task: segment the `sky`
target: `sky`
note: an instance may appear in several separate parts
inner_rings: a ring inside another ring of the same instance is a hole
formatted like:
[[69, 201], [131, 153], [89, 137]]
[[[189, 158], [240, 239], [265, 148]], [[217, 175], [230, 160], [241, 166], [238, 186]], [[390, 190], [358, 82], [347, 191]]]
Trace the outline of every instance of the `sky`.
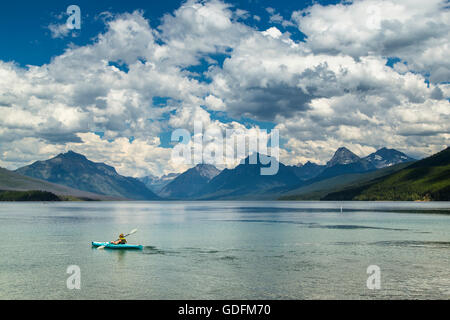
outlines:
[[[193, 131], [194, 121], [200, 121], [204, 128], [236, 129], [255, 136], [277, 128], [280, 138], [280, 161], [286, 164], [312, 162], [325, 163], [339, 146], [345, 146], [361, 157], [384, 147], [395, 148], [417, 158], [433, 154], [450, 145], [450, 58], [450, 6], [448, 1], [435, 0], [285, 1], [254, 0], [248, 1], [135, 1], [55, 1], [28, 1], [2, 2], [0, 12], [0, 166], [13, 169], [72, 150], [86, 155], [90, 160], [104, 162], [115, 167], [119, 173], [131, 176], [159, 175], [186, 170], [190, 166], [172, 161], [171, 133], [180, 127]], [[69, 30], [66, 25], [68, 5], [77, 5], [81, 11], [81, 30]]]

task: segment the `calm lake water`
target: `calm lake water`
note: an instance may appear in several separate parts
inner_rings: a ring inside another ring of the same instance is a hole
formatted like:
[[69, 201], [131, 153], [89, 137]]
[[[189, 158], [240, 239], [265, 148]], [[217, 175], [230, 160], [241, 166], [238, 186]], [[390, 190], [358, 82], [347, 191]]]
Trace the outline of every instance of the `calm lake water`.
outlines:
[[[73, 202], [51, 203], [0, 203], [0, 232], [2, 239], [0, 259], [0, 299], [429, 299], [450, 299], [450, 203], [334, 202], [229, 202]], [[126, 251], [98, 250], [91, 248], [91, 241], [107, 241], [115, 239], [120, 232], [125, 233], [137, 227], [139, 232], [129, 237], [129, 243], [144, 244], [144, 251]], [[68, 265], [78, 265], [81, 271], [81, 290], [69, 290], [65, 283], [69, 276], [66, 272]], [[368, 265], [378, 265], [381, 271], [381, 290], [369, 290], [366, 285]]]

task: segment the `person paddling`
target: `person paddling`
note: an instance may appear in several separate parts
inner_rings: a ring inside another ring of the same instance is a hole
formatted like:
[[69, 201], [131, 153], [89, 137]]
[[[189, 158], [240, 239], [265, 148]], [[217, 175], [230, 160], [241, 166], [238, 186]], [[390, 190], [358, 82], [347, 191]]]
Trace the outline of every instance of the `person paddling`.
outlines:
[[123, 233], [122, 232], [119, 236], [119, 239], [115, 241], [111, 241], [111, 244], [126, 244], [127, 242], [127, 241]]

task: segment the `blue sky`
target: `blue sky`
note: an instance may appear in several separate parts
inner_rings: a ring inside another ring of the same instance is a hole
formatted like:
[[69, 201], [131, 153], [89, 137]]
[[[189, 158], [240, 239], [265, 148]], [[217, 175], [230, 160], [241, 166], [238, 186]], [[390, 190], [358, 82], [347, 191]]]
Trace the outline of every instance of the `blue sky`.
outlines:
[[[113, 165], [123, 174], [138, 176], [182, 171], [187, 167], [171, 163], [171, 133], [178, 128], [192, 129], [193, 121], [201, 121], [207, 128], [242, 129], [248, 134], [275, 129], [280, 131], [280, 160], [288, 165], [308, 161], [325, 163], [339, 146], [345, 146], [362, 157], [382, 147], [396, 148], [416, 158], [439, 151], [448, 145], [450, 128], [449, 93], [450, 64], [448, 60], [449, 6], [446, 0], [415, 1], [397, 0], [315, 1], [225, 1], [221, 0], [157, 1], [55, 1], [19, 1], [2, 3], [0, 13], [0, 114], [0, 166], [12, 169], [72, 149], [93, 159]], [[73, 33], [65, 29], [66, 8], [74, 4], [81, 8], [82, 29]]]
[[[142, 10], [152, 27], [157, 27], [162, 17], [178, 8], [183, 1], [135, 1], [108, 0], [92, 1], [61, 1], [56, 0], [35, 2], [25, 1], [8, 2], [4, 4], [0, 13], [0, 17], [3, 28], [0, 29], [0, 38], [5, 45], [0, 54], [0, 59], [4, 61], [12, 61], [24, 67], [28, 65], [41, 65], [49, 63], [53, 57], [62, 54], [69, 45], [83, 46], [91, 42], [101, 32], [105, 32], [105, 26], [101, 18], [101, 13], [106, 12], [117, 14]], [[228, 1], [233, 5], [260, 17], [260, 21], [253, 20], [252, 25], [261, 30], [265, 30], [271, 27], [269, 20], [270, 15], [266, 8], [273, 8], [278, 13], [287, 17], [295, 10], [303, 9], [311, 5], [313, 1], [286, 1], [256, 0], [258, 1]], [[65, 21], [68, 17], [65, 13], [67, 6], [75, 4], [81, 8], [82, 18], [82, 31], [76, 33], [74, 37], [53, 38], [48, 27], [51, 24], [59, 24]], [[259, 121], [245, 117], [238, 120], [247, 126], [257, 125], [261, 128], [271, 130], [276, 124], [266, 121]], [[292, 33], [292, 39], [303, 40], [304, 36], [294, 25], [285, 28], [279, 27]], [[160, 135], [163, 147], [170, 147], [170, 132], [166, 132]], [[228, 117], [223, 113], [212, 113], [212, 117], [225, 122], [235, 120]], [[187, 70], [200, 73], [206, 70], [205, 62], [191, 67]], [[314, 1], [313, 3], [331, 4], [337, 1]], [[161, 104], [168, 97], [157, 97], [158, 103]], [[220, 62], [228, 56], [224, 55], [216, 55]], [[203, 77], [197, 77], [202, 81], [209, 81]], [[116, 64], [119, 68], [124, 67]]]
[[[150, 22], [152, 26], [157, 27], [162, 16], [173, 11], [179, 7], [182, 1], [174, 0], [157, 1], [117, 0], [106, 0], [88, 1], [84, 0], [72, 1], [59, 0], [47, 1], [19, 1], [6, 1], [1, 4], [0, 19], [2, 28], [0, 28], [0, 38], [3, 44], [0, 54], [0, 59], [7, 61], [14, 61], [24, 66], [28, 64], [39, 65], [49, 62], [52, 57], [63, 52], [68, 44], [82, 45], [87, 43], [100, 32], [104, 31], [104, 24], [98, 18], [99, 14], [103, 12], [119, 13], [130, 12], [140, 9], [144, 11], [144, 15]], [[302, 9], [312, 4], [313, 1], [297, 1], [282, 0], [278, 1], [268, 0], [259, 0], [255, 1], [229, 1], [228, 3], [262, 17], [261, 21], [255, 21], [254, 25], [263, 30], [270, 27], [268, 20], [269, 14], [265, 9], [271, 7], [275, 9], [282, 15], [289, 16], [292, 11]], [[53, 39], [47, 26], [52, 23], [58, 23], [68, 18], [58, 19], [57, 16], [65, 12], [67, 7], [73, 4], [78, 5], [82, 11], [83, 28], [78, 37], [74, 38]], [[304, 37], [297, 29], [290, 27], [289, 31], [296, 34], [297, 40]], [[338, 1], [314, 1], [316, 3], [330, 4]]]

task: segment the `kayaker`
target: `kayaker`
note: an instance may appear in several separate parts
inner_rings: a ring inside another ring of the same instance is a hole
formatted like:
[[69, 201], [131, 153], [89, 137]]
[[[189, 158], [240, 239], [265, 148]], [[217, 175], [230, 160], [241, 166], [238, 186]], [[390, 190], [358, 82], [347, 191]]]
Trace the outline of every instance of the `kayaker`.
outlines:
[[127, 242], [127, 241], [123, 233], [122, 232], [119, 236], [119, 239], [115, 241], [110, 242], [113, 244], [126, 244]]

